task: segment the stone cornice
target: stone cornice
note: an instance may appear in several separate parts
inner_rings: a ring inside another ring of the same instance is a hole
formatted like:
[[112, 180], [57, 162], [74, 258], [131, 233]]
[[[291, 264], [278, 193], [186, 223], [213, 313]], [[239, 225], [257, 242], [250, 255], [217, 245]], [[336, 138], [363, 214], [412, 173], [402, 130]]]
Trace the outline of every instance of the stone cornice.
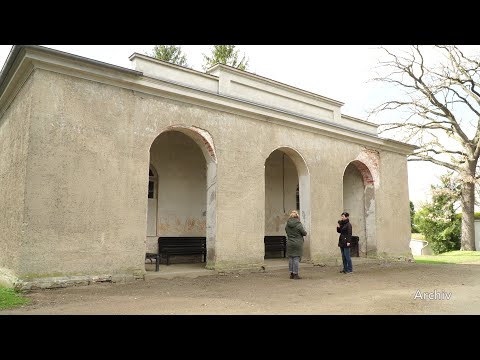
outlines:
[[328, 103], [335, 106], [342, 106], [345, 104], [343, 102], [339, 101], [320, 95], [279, 82], [262, 76], [245, 71], [237, 69], [233, 67], [227, 65], [221, 64], [216, 64], [207, 70], [207, 74], [214, 73], [221, 68], [224, 71], [233, 73], [239, 75], [243, 77], [249, 77], [253, 79], [258, 82], [259, 81], [273, 85], [279, 88], [285, 88], [296, 93], [318, 100]]
[[146, 55], [141, 54], [134, 52], [129, 58], [132, 62], [135, 58], [139, 58], [155, 63], [161, 64], [164, 66], [170, 67], [176, 69], [178, 69], [182, 71], [191, 73], [193, 74], [202, 76], [207, 78], [216, 79], [218, 80], [218, 77], [213, 75], [209, 74], [186, 67], [171, 63], [154, 58]]
[[[383, 139], [374, 135], [324, 120], [266, 106], [256, 103], [189, 86], [171, 81], [146, 76], [141, 72], [116, 66], [38, 46], [19, 46], [15, 45], [0, 76], [0, 122], [4, 113], [15, 96], [32, 71], [37, 68], [116, 86], [134, 91], [167, 98], [218, 110], [249, 117], [257, 120], [277, 123], [283, 126], [288, 126], [359, 144], [374, 149], [385, 150], [408, 155], [418, 147], [387, 139]], [[215, 78], [214, 76], [206, 74], [205, 76]]]
[[361, 119], [351, 116], [343, 114], [342, 113], [341, 117], [346, 119], [353, 120], [357, 122], [360, 122], [369, 125], [373, 126], [378, 127], [378, 125], [374, 123]]

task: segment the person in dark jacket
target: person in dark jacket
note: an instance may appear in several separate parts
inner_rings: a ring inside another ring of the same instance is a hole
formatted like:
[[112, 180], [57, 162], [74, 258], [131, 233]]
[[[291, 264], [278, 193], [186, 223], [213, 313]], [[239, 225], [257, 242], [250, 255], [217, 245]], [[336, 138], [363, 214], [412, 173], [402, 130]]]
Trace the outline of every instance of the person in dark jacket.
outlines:
[[299, 272], [299, 266], [300, 260], [303, 255], [303, 247], [304, 241], [303, 236], [308, 235], [299, 219], [299, 215], [297, 211], [293, 210], [290, 214], [289, 218], [285, 227], [285, 229], [287, 236], [287, 254], [289, 258], [289, 263], [290, 279], [301, 279], [298, 274]]
[[350, 253], [350, 249], [352, 233], [352, 226], [349, 220], [349, 212], [342, 212], [341, 216], [341, 220], [338, 221], [337, 228], [337, 232], [340, 233], [338, 244], [340, 248], [342, 256], [343, 268], [344, 269], [339, 272], [349, 274], [353, 272], [352, 263]]

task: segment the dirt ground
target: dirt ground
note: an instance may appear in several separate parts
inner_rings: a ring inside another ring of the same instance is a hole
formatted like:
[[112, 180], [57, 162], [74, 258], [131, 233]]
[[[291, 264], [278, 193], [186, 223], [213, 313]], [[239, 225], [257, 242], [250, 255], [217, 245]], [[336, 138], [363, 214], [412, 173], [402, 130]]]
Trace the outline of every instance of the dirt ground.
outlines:
[[480, 264], [459, 265], [455, 264], [421, 264], [404, 262], [386, 263], [376, 263], [354, 264], [354, 274], [341, 274], [336, 266], [316, 266], [301, 264], [300, 271], [301, 280], [290, 280], [288, 270], [274, 270], [256, 273], [199, 276], [194, 278], [176, 277], [171, 279], [155, 278], [122, 284], [102, 283], [86, 286], [34, 291], [27, 294], [33, 304], [16, 309], [0, 311], [0, 315], [11, 314], [159, 314], [163, 315], [176, 314], [188, 315], [195, 314], [229, 315], [234, 314], [416, 314], [480, 314]]

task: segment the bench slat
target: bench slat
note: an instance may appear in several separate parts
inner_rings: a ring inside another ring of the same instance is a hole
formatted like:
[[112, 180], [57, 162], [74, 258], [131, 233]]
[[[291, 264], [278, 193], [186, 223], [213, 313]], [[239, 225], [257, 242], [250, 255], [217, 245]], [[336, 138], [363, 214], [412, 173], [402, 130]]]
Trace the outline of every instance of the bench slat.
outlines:
[[[169, 255], [192, 255], [203, 254], [203, 261], [206, 262], [206, 237], [158, 237], [158, 254], [147, 253], [146, 258], [154, 258], [158, 259], [160, 254], [164, 254], [167, 259], [167, 265], [169, 265]], [[283, 252], [283, 257], [286, 257], [286, 236], [265, 236], [264, 238], [265, 252], [270, 251], [279, 251]]]
[[282, 251], [283, 253], [283, 257], [286, 257], [286, 236], [264, 236], [265, 252], [270, 251]]
[[158, 253], [166, 255], [167, 265], [169, 265], [169, 255], [190, 255], [203, 254], [203, 261], [206, 262], [206, 237], [158, 237]]

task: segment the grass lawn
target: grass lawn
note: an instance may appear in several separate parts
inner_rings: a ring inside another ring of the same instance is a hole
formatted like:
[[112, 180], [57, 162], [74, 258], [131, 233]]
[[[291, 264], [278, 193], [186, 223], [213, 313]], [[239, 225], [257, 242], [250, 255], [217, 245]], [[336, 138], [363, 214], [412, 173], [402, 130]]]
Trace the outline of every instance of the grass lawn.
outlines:
[[11, 288], [1, 288], [0, 286], [0, 310], [12, 308], [26, 304], [28, 304], [31, 300], [22, 296], [22, 295]]
[[470, 263], [478, 262], [480, 265], [480, 251], [452, 251], [436, 255], [422, 255], [414, 256], [415, 261], [418, 263], [451, 263], [455, 264]]

